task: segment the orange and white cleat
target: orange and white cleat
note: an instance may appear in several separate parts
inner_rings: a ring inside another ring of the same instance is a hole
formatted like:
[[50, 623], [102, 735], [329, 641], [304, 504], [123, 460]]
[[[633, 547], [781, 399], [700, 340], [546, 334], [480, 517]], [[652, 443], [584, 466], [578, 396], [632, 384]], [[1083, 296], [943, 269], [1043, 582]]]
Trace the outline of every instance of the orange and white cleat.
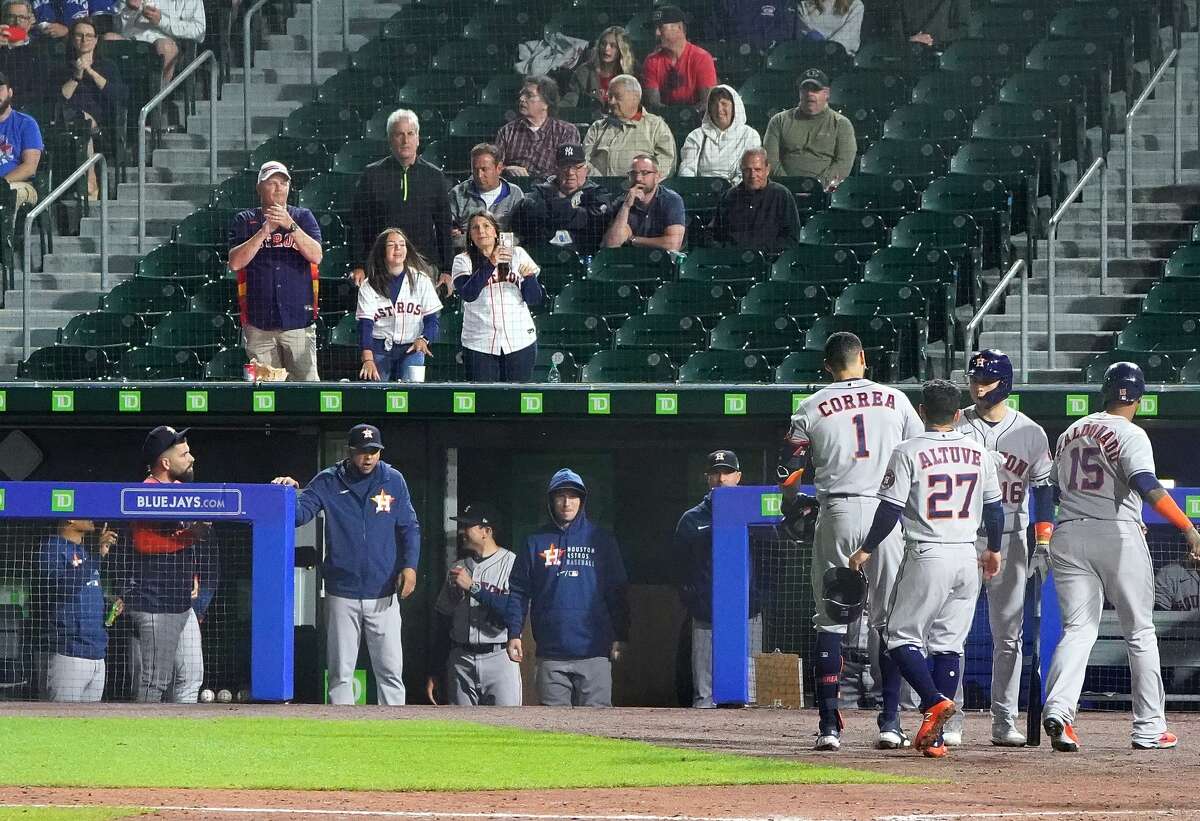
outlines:
[[944, 743], [944, 741], [939, 739], [929, 746], [922, 749], [923, 756], [934, 758], [940, 758], [948, 756], [948, 748]]
[[924, 752], [936, 743], [941, 743], [941, 736], [944, 725], [956, 713], [956, 707], [952, 699], [944, 698], [934, 704], [924, 713], [922, 722], [913, 740], [913, 747]]
[[1079, 752], [1079, 740], [1072, 725], [1054, 717], [1046, 717], [1043, 722], [1043, 726], [1050, 738], [1053, 749], [1060, 752]]
[[1168, 749], [1176, 747], [1178, 743], [1178, 738], [1173, 732], [1165, 731], [1157, 740], [1151, 741], [1143, 741], [1135, 740], [1131, 743], [1133, 748], [1142, 750], [1157, 749]]

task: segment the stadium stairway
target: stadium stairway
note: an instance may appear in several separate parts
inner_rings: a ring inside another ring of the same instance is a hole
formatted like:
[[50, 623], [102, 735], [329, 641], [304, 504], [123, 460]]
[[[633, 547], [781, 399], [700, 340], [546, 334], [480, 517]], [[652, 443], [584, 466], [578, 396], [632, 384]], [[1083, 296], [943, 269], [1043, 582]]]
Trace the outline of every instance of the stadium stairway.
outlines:
[[[57, 330], [79, 312], [97, 309], [100, 297], [99, 256], [100, 220], [98, 206], [93, 206], [91, 215], [81, 220], [79, 237], [54, 236], [54, 253], [46, 256], [39, 271], [35, 252], [34, 272], [30, 277], [31, 348], [54, 343]], [[173, 225], [209, 201], [208, 164], [209, 101], [200, 100], [195, 115], [189, 116], [187, 132], [164, 135], [147, 172], [147, 251], [170, 240]], [[267, 35], [267, 50], [257, 50], [252, 76], [252, 146], [275, 134], [288, 113], [313, 97], [308, 44], [310, 5], [304, 3], [287, 23], [285, 34]], [[108, 288], [132, 276], [137, 259], [137, 169], [130, 168], [128, 182], [118, 186], [117, 199], [110, 203], [110, 250]], [[218, 183], [245, 166], [242, 68], [236, 67], [217, 102]], [[340, 2], [320, 3], [318, 22], [318, 84], [344, 66], [348, 58], [342, 48]], [[0, 380], [15, 379], [16, 364], [22, 357], [21, 292], [19, 288], [7, 291], [4, 309], [0, 309]], [[400, 9], [400, 4], [350, 0], [351, 33], [349, 44], [351, 51], [361, 46], [380, 23]]]
[[[1111, 349], [1114, 336], [1138, 310], [1143, 296], [1161, 276], [1164, 262], [1179, 244], [1188, 242], [1193, 224], [1200, 219], [1200, 151], [1198, 145], [1200, 90], [1197, 85], [1197, 32], [1183, 33], [1182, 88], [1183, 185], [1173, 184], [1173, 120], [1174, 72], [1170, 69], [1136, 118], [1134, 126], [1134, 242], [1129, 257], [1124, 250], [1124, 209], [1125, 133], [1113, 133], [1108, 158], [1108, 230], [1109, 272], [1107, 292], [1101, 294], [1099, 276], [1099, 183], [1092, 183], [1067, 215], [1058, 232], [1055, 297], [1057, 358], [1054, 368], [1049, 368], [1046, 331], [1048, 266], [1046, 239], [1038, 241], [1030, 286], [1030, 380], [1039, 383], [1083, 382], [1082, 368], [1097, 353]], [[1020, 297], [1015, 285], [1006, 297], [1004, 312], [985, 319], [979, 345], [1009, 351], [1016, 366], [1020, 357]], [[1152, 74], [1153, 68], [1141, 63], [1136, 66], [1143, 85]], [[1164, 30], [1164, 53], [1170, 50], [1169, 30]], [[1044, 227], [1051, 214], [1043, 208], [1041, 222]], [[1125, 100], [1118, 106], [1123, 116]]]

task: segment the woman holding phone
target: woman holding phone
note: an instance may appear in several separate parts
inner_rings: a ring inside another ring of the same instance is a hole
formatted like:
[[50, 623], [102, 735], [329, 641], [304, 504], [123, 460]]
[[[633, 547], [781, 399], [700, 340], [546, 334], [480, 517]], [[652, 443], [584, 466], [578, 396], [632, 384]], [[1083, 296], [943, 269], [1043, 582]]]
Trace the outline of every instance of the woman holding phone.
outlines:
[[462, 342], [468, 378], [476, 382], [526, 382], [530, 379], [536, 355], [536, 333], [529, 307], [542, 304], [544, 292], [537, 278], [540, 269], [528, 254], [515, 244], [511, 232], [501, 232], [495, 217], [488, 211], [471, 215], [467, 225], [467, 250], [455, 257], [451, 271], [455, 288], [463, 302]]

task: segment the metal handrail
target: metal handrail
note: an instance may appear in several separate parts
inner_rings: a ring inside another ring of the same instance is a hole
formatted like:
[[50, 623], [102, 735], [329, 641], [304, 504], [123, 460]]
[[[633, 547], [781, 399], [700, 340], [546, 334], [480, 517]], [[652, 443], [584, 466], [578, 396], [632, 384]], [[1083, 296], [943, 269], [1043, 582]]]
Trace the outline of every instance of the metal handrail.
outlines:
[[[310, 0], [310, 62], [311, 82], [312, 86], [317, 86], [318, 55], [317, 38], [318, 34], [317, 19], [317, 9], [321, 0]], [[350, 21], [348, 7], [348, 0], [341, 0], [342, 34], [342, 52], [349, 53], [349, 35]]]
[[1101, 215], [1100, 224], [1100, 286], [1101, 294], [1106, 293], [1108, 266], [1108, 188], [1105, 157], [1099, 157], [1090, 166], [1050, 219], [1048, 224], [1047, 249], [1048, 280], [1047, 287], [1048, 300], [1047, 305], [1048, 365], [1051, 370], [1055, 367], [1056, 353], [1055, 288], [1057, 231], [1059, 224], [1076, 198], [1096, 174], [1100, 174], [1101, 199], [1100, 208]]
[[250, 92], [251, 86], [252, 56], [251, 31], [252, 17], [264, 7], [269, 0], [258, 0], [245, 13], [243, 19], [243, 86], [244, 98], [243, 102], [245, 151], [249, 152], [251, 148]]
[[101, 228], [100, 233], [100, 291], [106, 291], [109, 265], [108, 257], [109, 205], [108, 162], [103, 153], [95, 153], [71, 173], [68, 177], [27, 213], [23, 229], [24, 245], [24, 277], [22, 285], [22, 324], [23, 356], [27, 359], [30, 352], [29, 301], [30, 281], [32, 274], [32, 229], [36, 219], [61, 197], [70, 192], [75, 184], [94, 166], [98, 166], [98, 178], [100, 189]]
[[202, 53], [155, 96], [140, 109], [138, 123], [138, 153], [137, 250], [139, 254], [144, 253], [145, 233], [145, 194], [147, 163], [146, 127], [150, 112], [160, 104], [207, 61], [210, 65], [210, 132], [209, 137], [210, 185], [216, 185], [217, 167], [217, 92], [219, 88], [219, 65], [214, 51], [207, 50]]
[[995, 305], [1006, 292], [1009, 285], [1014, 277], [1021, 275], [1020, 294], [1020, 379], [1022, 384], [1028, 381], [1028, 276], [1022, 274], [1028, 265], [1024, 259], [1019, 259], [1014, 262], [965, 327], [963, 336], [965, 345], [964, 354], [964, 374], [969, 372], [970, 360], [974, 350], [974, 332]]
[[[1181, 116], [1182, 112], [1181, 93], [1181, 62], [1179, 48], [1174, 48], [1164, 59], [1133, 105], [1129, 109], [1125, 116], [1124, 150], [1125, 162], [1124, 184], [1125, 212], [1125, 230], [1124, 251], [1126, 257], [1132, 257], [1133, 226], [1133, 120], [1173, 62], [1175, 66], [1173, 108], [1174, 112], [1174, 184], [1179, 185], [1181, 181], [1182, 169]], [[1106, 222], [1108, 217], [1106, 212], [1101, 218]]]

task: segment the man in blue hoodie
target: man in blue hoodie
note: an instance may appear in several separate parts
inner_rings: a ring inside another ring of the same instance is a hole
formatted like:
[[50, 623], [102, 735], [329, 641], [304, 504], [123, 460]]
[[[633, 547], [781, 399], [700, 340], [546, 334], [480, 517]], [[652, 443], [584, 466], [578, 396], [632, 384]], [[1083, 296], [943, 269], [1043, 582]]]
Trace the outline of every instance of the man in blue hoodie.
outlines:
[[[326, 592], [327, 628], [327, 657], [329, 702], [341, 705], [354, 705], [354, 672], [364, 632], [376, 680], [379, 705], [405, 705], [405, 688], [402, 678], [401, 616], [395, 593], [407, 599], [415, 589], [420, 552], [420, 530], [406, 481], [400, 472], [380, 459], [383, 443], [379, 429], [362, 423], [349, 432], [347, 459], [317, 474], [297, 499], [295, 525], [302, 526], [324, 510], [327, 548], [322, 570]], [[272, 483], [300, 487], [292, 477], [277, 477]]]
[[566, 467], [553, 474], [548, 487], [550, 521], [526, 539], [524, 547], [519, 550], [509, 580], [508, 641], [507, 650], [512, 661], [521, 662], [523, 655], [521, 633], [528, 610], [538, 655], [536, 682], [539, 699], [544, 706], [611, 706], [612, 662], [618, 661], [629, 633], [628, 581], [620, 552], [612, 533], [591, 523], [584, 510], [587, 490], [581, 476]]
[[89, 552], [84, 543], [86, 537], [97, 532], [92, 520], [65, 520], [56, 535], [48, 538], [42, 544], [39, 556], [39, 568], [46, 597], [48, 620], [45, 637], [48, 652], [46, 691], [48, 700], [63, 702], [94, 702], [102, 700], [105, 682], [105, 658], [108, 639], [104, 624], [105, 612], [104, 594], [101, 587], [99, 565], [117, 539], [117, 534], [103, 526], [97, 540], [97, 554]]

